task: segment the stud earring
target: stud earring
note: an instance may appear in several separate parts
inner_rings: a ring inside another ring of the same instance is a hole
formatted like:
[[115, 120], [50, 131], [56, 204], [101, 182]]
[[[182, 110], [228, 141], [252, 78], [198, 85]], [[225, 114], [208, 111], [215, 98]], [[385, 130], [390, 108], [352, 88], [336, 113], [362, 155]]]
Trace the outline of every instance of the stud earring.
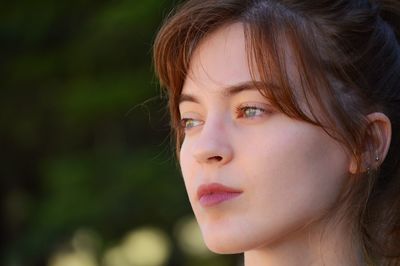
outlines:
[[365, 169], [367, 170], [367, 175], [370, 175], [371, 171], [371, 168], [369, 166]]
[[377, 161], [377, 163], [380, 159], [378, 155], [375, 157], [375, 161]]

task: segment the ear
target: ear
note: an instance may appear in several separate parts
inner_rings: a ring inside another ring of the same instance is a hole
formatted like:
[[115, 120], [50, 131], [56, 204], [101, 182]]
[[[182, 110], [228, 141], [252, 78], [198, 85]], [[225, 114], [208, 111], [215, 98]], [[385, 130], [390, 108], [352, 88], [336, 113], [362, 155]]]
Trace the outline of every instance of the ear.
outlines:
[[[375, 112], [368, 115], [367, 116], [368, 123], [365, 129], [363, 142], [362, 153], [361, 157], [362, 163], [360, 171], [363, 172], [368, 170], [368, 168], [373, 169], [377, 168], [381, 165], [385, 158], [388, 152], [391, 140], [391, 136], [392, 132], [390, 119], [384, 114], [380, 112]], [[350, 165], [349, 172], [353, 174], [357, 174], [357, 162], [355, 158], [352, 158]]]

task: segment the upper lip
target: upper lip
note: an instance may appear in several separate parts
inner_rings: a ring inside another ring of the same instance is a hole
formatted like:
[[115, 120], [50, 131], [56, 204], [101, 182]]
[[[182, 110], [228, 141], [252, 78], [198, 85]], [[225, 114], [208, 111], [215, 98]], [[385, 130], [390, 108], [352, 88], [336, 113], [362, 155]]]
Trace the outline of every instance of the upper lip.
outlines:
[[197, 194], [199, 200], [202, 196], [209, 194], [220, 193], [241, 193], [242, 191], [238, 189], [226, 186], [219, 183], [211, 183], [207, 184], [204, 184], [198, 187]]

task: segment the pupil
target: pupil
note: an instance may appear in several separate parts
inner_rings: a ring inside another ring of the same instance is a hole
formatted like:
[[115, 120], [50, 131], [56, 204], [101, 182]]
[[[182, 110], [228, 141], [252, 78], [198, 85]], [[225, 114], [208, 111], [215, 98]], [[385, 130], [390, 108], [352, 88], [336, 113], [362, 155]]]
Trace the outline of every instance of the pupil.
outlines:
[[187, 127], [192, 127], [194, 123], [193, 120], [189, 120], [188, 122], [187, 120]]
[[254, 116], [256, 114], [256, 110], [253, 108], [251, 108], [247, 110], [247, 115], [250, 116]]

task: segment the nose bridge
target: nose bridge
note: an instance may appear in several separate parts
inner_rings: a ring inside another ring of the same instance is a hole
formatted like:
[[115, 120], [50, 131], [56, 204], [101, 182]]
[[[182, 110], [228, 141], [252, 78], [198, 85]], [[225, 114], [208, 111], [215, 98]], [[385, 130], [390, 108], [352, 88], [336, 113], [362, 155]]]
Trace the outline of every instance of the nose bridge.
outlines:
[[229, 133], [229, 124], [227, 121], [227, 119], [220, 115], [216, 115], [208, 118], [203, 126], [196, 142], [193, 148], [193, 155], [199, 163], [207, 163], [224, 164], [228, 162], [232, 159], [233, 155], [232, 143], [230, 142]]

